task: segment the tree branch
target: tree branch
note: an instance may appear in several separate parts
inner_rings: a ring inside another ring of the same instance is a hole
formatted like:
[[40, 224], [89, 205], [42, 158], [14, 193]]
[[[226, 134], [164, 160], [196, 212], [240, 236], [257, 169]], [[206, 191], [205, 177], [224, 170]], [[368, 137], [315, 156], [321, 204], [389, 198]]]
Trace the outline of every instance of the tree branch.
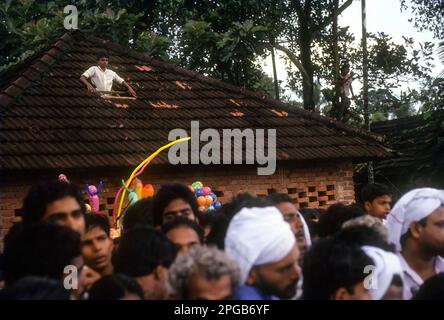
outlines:
[[295, 0], [291, 2], [294, 4], [296, 12], [300, 19], [301, 18], [303, 17], [303, 9], [300, 1], [299, 0]]
[[303, 81], [310, 85], [310, 83], [308, 75], [305, 69], [299, 60], [299, 58], [289, 49], [279, 44], [275, 43], [269, 43], [265, 45], [270, 48], [274, 48], [285, 53], [290, 60], [298, 69], [301, 73], [303, 78]]
[[[332, 13], [329, 17], [325, 19], [323, 23], [319, 24], [313, 31], [313, 39], [318, 37], [320, 32], [330, 24], [333, 20], [335, 15]], [[352, 4], [353, 0], [348, 0], [338, 8], [337, 14], [338, 16], [346, 9]]]

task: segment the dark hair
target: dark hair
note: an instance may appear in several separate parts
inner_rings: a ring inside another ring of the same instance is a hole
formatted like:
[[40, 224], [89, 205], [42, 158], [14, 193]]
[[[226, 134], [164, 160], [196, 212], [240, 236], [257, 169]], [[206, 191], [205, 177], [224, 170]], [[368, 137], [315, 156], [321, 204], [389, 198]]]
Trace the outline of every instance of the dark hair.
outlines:
[[387, 195], [391, 196], [392, 194], [391, 190], [385, 185], [380, 183], [376, 183], [372, 184], [369, 184], [364, 187], [361, 191], [361, 201], [363, 205], [367, 201], [371, 203], [372, 202], [377, 198], [382, 196]]
[[5, 239], [4, 258], [4, 264], [5, 282], [8, 285], [21, 278], [27, 276], [36, 276], [47, 277], [58, 280], [62, 278], [65, 266], [70, 265], [73, 259], [81, 255], [81, 242], [79, 233], [67, 227], [54, 224], [42, 222], [30, 225], [15, 225], [8, 234]]
[[304, 263], [302, 268], [303, 276], [303, 299], [308, 300], [329, 300], [336, 291], [342, 287], [346, 289], [349, 293], [353, 294], [355, 285], [363, 281], [367, 275], [364, 272], [364, 268], [368, 265], [373, 265], [372, 261], [358, 245], [354, 244], [345, 243], [334, 238], [322, 239], [315, 243], [311, 249], [304, 255]]
[[[408, 238], [411, 237], [411, 233], [410, 228], [409, 228], [406, 233], [402, 234], [400, 238], [400, 243], [402, 250], [405, 246]], [[428, 217], [424, 217], [424, 218], [418, 221], [416, 222], [423, 227], [425, 227], [426, 226]]]
[[420, 287], [417, 293], [414, 295], [413, 300], [444, 300], [444, 273], [440, 273], [426, 280]]
[[397, 274], [394, 274], [390, 285], [391, 285], [399, 287], [403, 287], [403, 281], [401, 275]]
[[115, 273], [122, 273], [132, 277], [146, 276], [150, 274], [160, 265], [168, 268], [175, 258], [177, 250], [173, 243], [163, 234], [159, 231], [147, 226], [137, 226], [125, 232], [120, 239], [119, 245], [112, 258]]
[[319, 221], [319, 237], [326, 237], [334, 235], [336, 232], [340, 231], [343, 223], [349, 220], [365, 215], [363, 209], [358, 206], [354, 205], [346, 205], [338, 203], [330, 206], [325, 213], [320, 216]]
[[53, 279], [31, 276], [25, 277], [8, 286], [4, 289], [0, 291], [0, 300], [70, 300], [70, 292], [63, 287], [61, 282]]
[[202, 228], [195, 222], [183, 217], [179, 217], [175, 219], [162, 225], [161, 230], [165, 235], [171, 230], [181, 227], [187, 227], [195, 231], [198, 236], [200, 243], [203, 244], [204, 240], [204, 233]]
[[103, 57], [108, 58], [109, 60], [109, 56], [106, 52], [102, 51], [100, 52], [96, 55], [96, 57], [97, 61], [101, 59]]
[[142, 289], [136, 280], [123, 274], [114, 274], [112, 275], [104, 276], [95, 282], [92, 286], [89, 291], [89, 300], [118, 300], [123, 298], [126, 294], [131, 293], [135, 294], [143, 300], [143, 293]]
[[278, 204], [286, 202], [294, 203], [294, 200], [290, 198], [287, 194], [281, 193], [273, 193], [267, 196], [268, 201], [269, 199], [272, 203], [277, 204]]
[[85, 214], [85, 203], [79, 188], [73, 184], [54, 180], [52, 181], [44, 181], [37, 184], [32, 187], [26, 196], [23, 202], [23, 222], [26, 224], [33, 223], [41, 221], [46, 212], [48, 205], [60, 199], [67, 197], [73, 197], [78, 203], [83, 214]]
[[314, 237], [319, 236], [319, 222], [320, 216], [324, 214], [326, 211], [326, 209], [320, 208], [300, 208], [299, 211], [303, 217], [307, 224], [311, 237]]
[[85, 223], [86, 229], [85, 227], [86, 232], [90, 231], [95, 228], [99, 228], [105, 232], [108, 237], [110, 236], [110, 223], [107, 217], [99, 214], [87, 214], [89, 215], [85, 215]]
[[153, 210], [154, 225], [157, 226], [161, 225], [163, 222], [163, 214], [165, 209], [173, 200], [178, 199], [182, 199], [190, 205], [195, 216], [199, 218], [199, 213], [197, 200], [193, 192], [186, 186], [182, 184], [166, 184], [168, 185], [163, 185], [154, 198], [152, 206]]
[[137, 201], [134, 205], [132, 205], [128, 208], [124, 214], [122, 223], [124, 231], [128, 230], [132, 228], [137, 225], [148, 226], [153, 226], [153, 218], [152, 209], [153, 199], [148, 198]]
[[352, 243], [356, 244], [360, 246], [370, 246], [377, 247], [390, 252], [395, 253], [395, 248], [387, 243], [381, 234], [376, 230], [369, 226], [363, 225], [357, 225], [343, 228], [336, 234], [336, 238], [346, 243]]
[[238, 212], [244, 207], [264, 206], [272, 205], [267, 199], [255, 197], [248, 193], [240, 193], [229, 202], [224, 204], [217, 212], [217, 218], [212, 229], [206, 239], [207, 244], [217, 246], [220, 250], [224, 250], [224, 242], [226, 233], [230, 222], [234, 215]]

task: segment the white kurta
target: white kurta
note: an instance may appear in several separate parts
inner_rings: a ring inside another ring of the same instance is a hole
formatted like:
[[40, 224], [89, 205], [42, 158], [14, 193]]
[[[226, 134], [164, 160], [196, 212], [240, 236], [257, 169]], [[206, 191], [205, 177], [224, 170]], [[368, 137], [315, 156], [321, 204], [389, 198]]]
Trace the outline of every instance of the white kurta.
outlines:
[[82, 75], [91, 80], [97, 90], [112, 91], [112, 85], [114, 80], [120, 84], [125, 81], [121, 77], [117, 75], [117, 73], [107, 68], [104, 72], [99, 66], [92, 66], [82, 74]]
[[[403, 292], [403, 296], [404, 300], [410, 300], [413, 296], [418, 291], [420, 286], [424, 283], [423, 279], [409, 266], [407, 262], [404, 258], [400, 252], [398, 255], [399, 256], [404, 275], [403, 279], [404, 283]], [[438, 273], [444, 272], [444, 259], [439, 256], [437, 256], [435, 263], [435, 271], [438, 275]]]

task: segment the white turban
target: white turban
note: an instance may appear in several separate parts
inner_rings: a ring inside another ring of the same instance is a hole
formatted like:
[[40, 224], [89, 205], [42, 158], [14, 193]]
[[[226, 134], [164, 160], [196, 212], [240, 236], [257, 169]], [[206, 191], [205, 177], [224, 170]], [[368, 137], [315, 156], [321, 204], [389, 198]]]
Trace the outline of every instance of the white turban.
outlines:
[[371, 273], [373, 277], [372, 280], [373, 284], [369, 289], [372, 294], [374, 300], [380, 300], [384, 296], [388, 289], [392, 281], [394, 275], [399, 275], [403, 280], [403, 272], [401, 264], [398, 256], [392, 253], [373, 246], [363, 246], [362, 248], [366, 255], [370, 257], [374, 263], [376, 269]]
[[225, 239], [225, 252], [236, 261], [241, 271], [241, 283], [244, 284], [252, 267], [258, 265], [278, 262], [290, 253], [296, 242], [295, 237], [288, 223], [284, 221], [281, 212], [275, 207], [269, 207], [261, 208], [255, 207], [253, 208], [244, 208], [238, 213], [234, 217], [229, 225]]
[[301, 221], [302, 221], [304, 233], [304, 236], [307, 248], [308, 250], [311, 247], [312, 243], [309, 229], [307, 224], [302, 214], [299, 213]]
[[402, 196], [395, 205], [388, 216], [386, 226], [389, 231], [389, 242], [395, 244], [397, 251], [401, 251], [400, 237], [408, 231], [411, 224], [429, 216], [435, 210], [444, 205], [444, 190], [440, 190], [431, 188], [421, 188], [412, 190]]

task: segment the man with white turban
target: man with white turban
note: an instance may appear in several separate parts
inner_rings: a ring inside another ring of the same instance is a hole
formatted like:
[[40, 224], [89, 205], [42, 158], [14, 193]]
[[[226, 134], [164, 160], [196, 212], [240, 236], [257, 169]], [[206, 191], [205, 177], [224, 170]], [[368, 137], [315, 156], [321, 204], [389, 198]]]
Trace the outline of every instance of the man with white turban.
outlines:
[[403, 272], [400, 260], [397, 255], [374, 246], [362, 246], [363, 251], [371, 258], [374, 263], [374, 268], [365, 271], [371, 273], [371, 277], [367, 278], [370, 280], [366, 284], [372, 295], [373, 300], [403, 300], [402, 281], [402, 276]]
[[404, 299], [411, 299], [423, 282], [429, 278], [440, 272], [444, 272], [444, 260], [439, 256], [444, 254], [444, 190], [430, 188], [413, 189], [401, 197], [392, 210], [387, 219], [387, 226], [389, 230], [389, 242], [395, 244], [399, 255], [404, 275]]
[[270, 206], [266, 207], [260, 207], [244, 208], [237, 213], [230, 222], [225, 239], [225, 252], [236, 261], [240, 268], [242, 286], [236, 291], [235, 300], [269, 300], [278, 298], [288, 299], [294, 296], [300, 272], [298, 264], [299, 252], [295, 238], [289, 224], [285, 222], [277, 207]]

